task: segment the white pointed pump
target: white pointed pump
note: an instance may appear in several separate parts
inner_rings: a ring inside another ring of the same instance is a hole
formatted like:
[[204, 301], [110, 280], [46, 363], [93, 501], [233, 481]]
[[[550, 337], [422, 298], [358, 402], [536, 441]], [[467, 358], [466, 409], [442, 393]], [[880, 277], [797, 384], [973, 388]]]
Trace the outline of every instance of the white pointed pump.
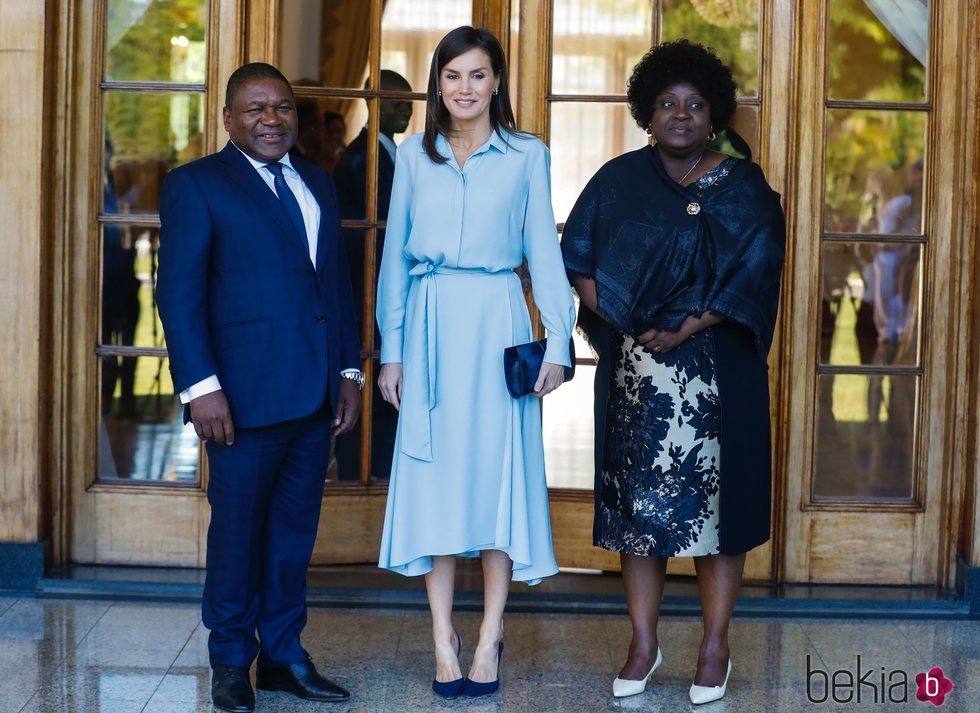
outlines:
[[622, 679], [618, 677], [613, 681], [613, 695], [617, 698], [621, 698], [640, 694], [644, 692], [649, 678], [659, 668], [662, 663], [663, 659], [660, 648], [658, 646], [657, 656], [650, 670], [643, 679], [639, 680]]
[[732, 669], [732, 664], [729, 658], [725, 680], [721, 686], [703, 686], [692, 684], [689, 694], [691, 702], [696, 705], [708, 703], [719, 700], [725, 696], [727, 689], [727, 685]]

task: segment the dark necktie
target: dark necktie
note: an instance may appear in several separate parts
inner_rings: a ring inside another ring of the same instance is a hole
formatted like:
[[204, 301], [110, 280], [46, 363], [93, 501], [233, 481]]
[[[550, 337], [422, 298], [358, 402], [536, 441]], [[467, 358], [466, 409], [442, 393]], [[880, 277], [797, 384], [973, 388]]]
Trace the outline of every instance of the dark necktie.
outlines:
[[307, 234], [302, 212], [295, 196], [288, 186], [283, 175], [283, 164], [278, 162], [267, 164], [265, 166], [274, 176], [274, 186], [279, 199], [300, 235], [306, 242]]

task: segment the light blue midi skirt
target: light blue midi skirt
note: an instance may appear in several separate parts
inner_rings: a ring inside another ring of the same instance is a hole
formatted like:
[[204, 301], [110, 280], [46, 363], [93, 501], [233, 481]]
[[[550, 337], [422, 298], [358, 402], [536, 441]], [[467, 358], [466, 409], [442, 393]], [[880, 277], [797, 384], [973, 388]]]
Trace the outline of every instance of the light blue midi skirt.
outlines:
[[[431, 571], [433, 555], [478, 556], [483, 549], [503, 550], [513, 560], [513, 579], [533, 584], [558, 571], [552, 548], [539, 402], [533, 395], [513, 400], [506, 388], [503, 373], [503, 348], [531, 341], [531, 327], [519, 277], [511, 271], [498, 272], [434, 273], [415, 277], [409, 292], [404, 343], [411, 344], [421, 337], [412, 330], [426, 329], [424, 358], [407, 348], [403, 367], [404, 393], [431, 388], [429, 404], [402, 402], [378, 565], [411, 577]], [[432, 460], [409, 456], [405, 451], [418, 452], [402, 440], [423, 418], [427, 418]], [[424, 310], [428, 319], [417, 317]]]

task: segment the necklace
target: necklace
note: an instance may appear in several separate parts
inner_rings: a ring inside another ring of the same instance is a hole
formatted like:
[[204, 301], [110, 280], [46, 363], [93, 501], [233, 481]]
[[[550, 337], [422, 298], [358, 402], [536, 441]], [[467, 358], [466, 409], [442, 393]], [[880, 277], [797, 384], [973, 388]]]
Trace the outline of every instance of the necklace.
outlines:
[[699, 164], [702, 159], [704, 155], [703, 151], [697, 160], [685, 174], [678, 180], [676, 182], [683, 185], [684, 180], [688, 177]]

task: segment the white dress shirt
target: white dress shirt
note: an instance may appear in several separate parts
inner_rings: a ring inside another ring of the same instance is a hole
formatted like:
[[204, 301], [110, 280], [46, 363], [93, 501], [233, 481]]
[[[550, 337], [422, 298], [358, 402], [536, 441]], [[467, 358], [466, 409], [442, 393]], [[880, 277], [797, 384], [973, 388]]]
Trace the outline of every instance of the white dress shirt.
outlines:
[[[300, 207], [305, 225], [311, 261], [315, 266], [321, 214], [319, 205], [315, 198], [291, 163], [288, 152], [278, 161], [284, 166], [283, 175], [287, 185], [293, 193]], [[217, 375], [211, 375], [179, 393], [181, 403], [185, 404], [198, 397], [220, 390], [221, 386]], [[261, 178], [278, 198], [274, 184], [274, 175], [266, 167], [267, 163], [258, 161], [242, 151], [243, 155], [256, 170]]]

